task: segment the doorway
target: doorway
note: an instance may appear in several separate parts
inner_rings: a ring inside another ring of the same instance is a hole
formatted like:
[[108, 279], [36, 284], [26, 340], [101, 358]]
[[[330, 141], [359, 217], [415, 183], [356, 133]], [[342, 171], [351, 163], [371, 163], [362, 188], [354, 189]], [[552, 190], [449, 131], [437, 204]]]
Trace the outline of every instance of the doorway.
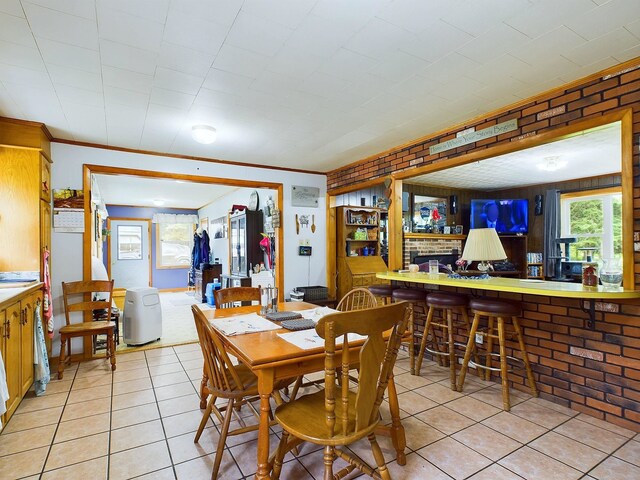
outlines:
[[151, 255], [150, 250], [151, 221], [142, 219], [109, 218], [107, 222], [108, 230], [112, 232], [107, 249], [107, 263], [109, 278], [114, 279], [114, 288], [125, 289], [137, 287], [148, 287], [152, 285]]

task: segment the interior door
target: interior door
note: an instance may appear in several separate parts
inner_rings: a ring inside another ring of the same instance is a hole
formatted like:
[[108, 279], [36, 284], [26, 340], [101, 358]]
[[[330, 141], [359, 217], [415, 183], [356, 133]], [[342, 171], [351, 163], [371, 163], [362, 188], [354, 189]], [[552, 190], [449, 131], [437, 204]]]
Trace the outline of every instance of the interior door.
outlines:
[[150, 224], [148, 220], [129, 220], [111, 219], [110, 225], [111, 229], [110, 254], [110, 274], [114, 282], [114, 288], [129, 288], [151, 286], [150, 229]]

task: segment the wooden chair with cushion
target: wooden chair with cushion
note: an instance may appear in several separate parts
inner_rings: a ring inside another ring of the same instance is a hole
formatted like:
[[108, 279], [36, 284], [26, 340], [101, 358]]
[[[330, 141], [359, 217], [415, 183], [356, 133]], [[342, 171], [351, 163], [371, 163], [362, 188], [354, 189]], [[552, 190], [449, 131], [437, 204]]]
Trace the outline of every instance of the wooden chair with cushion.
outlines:
[[250, 302], [255, 301], [260, 302], [260, 289], [252, 287], [232, 287], [230, 288], [226, 288], [214, 291], [214, 296], [216, 308], [229, 308], [233, 307], [235, 302]]
[[[200, 345], [204, 358], [204, 368], [208, 381], [207, 388], [210, 395], [200, 424], [193, 442], [197, 443], [211, 414], [215, 414], [221, 423], [219, 439], [211, 479], [217, 478], [227, 436], [241, 434], [258, 429], [259, 421], [252, 425], [247, 425], [237, 412], [242, 405], [248, 405], [258, 420], [260, 415], [251, 402], [259, 399], [257, 382], [257, 378], [248, 367], [242, 364], [234, 365], [229, 358], [219, 337], [201, 312], [192, 307]], [[229, 431], [231, 420], [234, 414], [242, 427]], [[285, 387], [293, 381], [288, 379], [276, 382], [275, 389], [280, 389]], [[227, 405], [219, 408], [215, 402], [219, 399], [227, 399]]]
[[[390, 480], [390, 475], [375, 435], [375, 430], [379, 422], [379, 409], [393, 369], [402, 337], [407, 327], [411, 313], [411, 304], [402, 302], [371, 309], [330, 314], [321, 319], [315, 329], [325, 340], [325, 389], [276, 407], [275, 418], [284, 430], [274, 457], [273, 478], [279, 478], [285, 454], [304, 441], [324, 446], [324, 479], [343, 478], [356, 468], [369, 476]], [[351, 332], [367, 337], [360, 351], [357, 362], [360, 368], [356, 391], [349, 390], [349, 359], [348, 336]], [[336, 447], [349, 445], [365, 437], [369, 440], [377, 466], [375, 470], [347, 451]], [[333, 474], [333, 463], [337, 456], [350, 464], [338, 473]], [[343, 346], [336, 353], [336, 339], [343, 339]], [[337, 385], [337, 369], [340, 368], [342, 379], [341, 385]], [[391, 333], [388, 342], [383, 334], [391, 328]]]
[[[70, 316], [71, 312], [91, 313], [90, 318], [93, 318], [93, 311], [101, 309], [106, 310], [105, 318], [111, 318], [111, 313], [113, 286], [113, 281], [99, 280], [62, 283], [64, 308], [66, 323], [59, 331], [61, 339], [61, 345], [58, 369], [58, 378], [62, 380], [65, 364], [65, 351], [68, 347], [68, 357], [71, 358], [71, 338], [100, 335], [105, 334], [107, 338], [106, 356], [110, 359], [112, 371], [116, 369], [115, 337], [116, 325], [114, 321], [84, 321], [76, 323], [71, 323]], [[85, 296], [90, 296], [99, 292], [108, 293], [108, 298], [104, 300], [85, 300]], [[71, 304], [69, 297], [81, 295], [83, 300]]]

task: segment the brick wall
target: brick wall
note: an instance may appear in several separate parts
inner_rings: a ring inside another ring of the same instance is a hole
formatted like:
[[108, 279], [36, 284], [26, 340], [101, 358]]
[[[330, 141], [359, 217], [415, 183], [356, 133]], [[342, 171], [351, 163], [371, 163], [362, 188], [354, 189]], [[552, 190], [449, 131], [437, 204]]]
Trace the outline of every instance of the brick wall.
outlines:
[[419, 238], [406, 238], [404, 242], [403, 259], [404, 268], [407, 268], [411, 262], [411, 258], [417, 255], [440, 254], [450, 254], [456, 248], [460, 254], [462, 251], [462, 244], [461, 240], [451, 239]]
[[[525, 338], [534, 366], [536, 380], [542, 396], [580, 411], [640, 432], [640, 302], [614, 304], [619, 313], [597, 312], [594, 329], [588, 328], [587, 315], [581, 308], [580, 300], [509, 294], [499, 295], [522, 300], [525, 306], [522, 322], [525, 330]], [[640, 230], [640, 176], [638, 146], [640, 135], [640, 61], [630, 62], [579, 84], [575, 83], [563, 90], [554, 90], [525, 104], [451, 130], [397, 151], [364, 160], [328, 173], [328, 190], [335, 189], [386, 176], [393, 172], [404, 171], [510, 142], [526, 136], [543, 133], [622, 108], [633, 108], [634, 231]], [[518, 130], [434, 155], [429, 155], [429, 146], [454, 138], [457, 131], [472, 126], [479, 130], [514, 118], [518, 119]], [[516, 373], [511, 376], [514, 388], [525, 389], [524, 378]], [[640, 287], [640, 254], [635, 253], [635, 281]], [[586, 354], [596, 359], [581, 357], [575, 353]]]

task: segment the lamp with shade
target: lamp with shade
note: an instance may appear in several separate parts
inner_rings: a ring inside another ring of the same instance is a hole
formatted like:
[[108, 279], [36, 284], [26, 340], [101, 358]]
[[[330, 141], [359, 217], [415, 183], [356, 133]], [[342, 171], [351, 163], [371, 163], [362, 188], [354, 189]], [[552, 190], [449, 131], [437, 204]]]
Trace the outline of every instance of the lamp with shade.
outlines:
[[481, 228], [479, 229], [472, 229], [469, 231], [461, 258], [469, 263], [473, 261], [479, 261], [477, 269], [483, 272], [487, 271], [492, 267], [486, 262], [490, 261], [505, 260], [507, 256], [495, 228]]

